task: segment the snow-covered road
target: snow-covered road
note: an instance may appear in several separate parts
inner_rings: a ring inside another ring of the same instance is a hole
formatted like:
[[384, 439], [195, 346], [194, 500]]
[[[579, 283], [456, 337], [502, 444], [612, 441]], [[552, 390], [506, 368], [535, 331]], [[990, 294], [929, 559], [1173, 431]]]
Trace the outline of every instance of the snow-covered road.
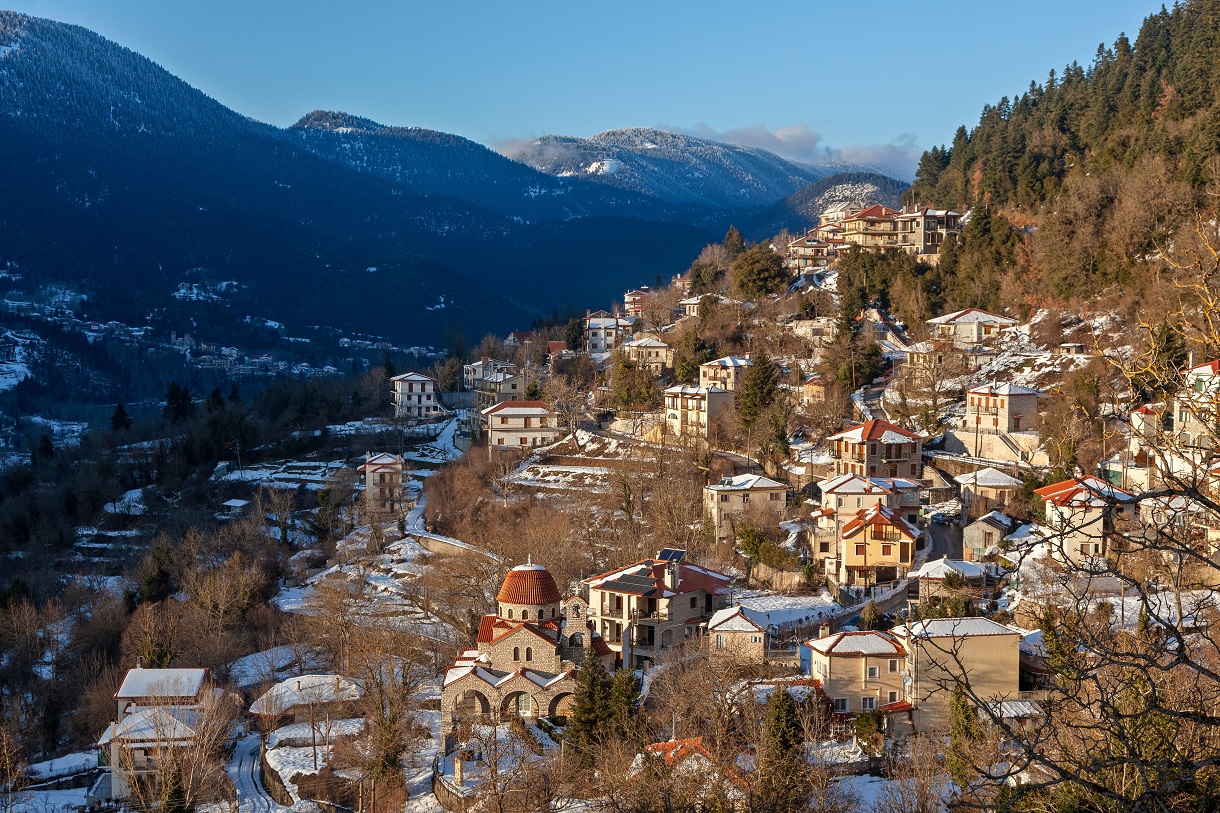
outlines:
[[227, 772], [236, 789], [239, 813], [279, 813], [290, 809], [274, 801], [262, 784], [260, 774], [260, 737], [254, 733], [244, 737], [239, 741], [227, 766]]

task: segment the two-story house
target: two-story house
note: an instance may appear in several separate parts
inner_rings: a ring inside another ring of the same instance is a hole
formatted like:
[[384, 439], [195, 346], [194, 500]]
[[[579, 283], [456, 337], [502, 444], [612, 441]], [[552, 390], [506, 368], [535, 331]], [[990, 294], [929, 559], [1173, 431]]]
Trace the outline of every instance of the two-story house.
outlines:
[[968, 308], [927, 320], [929, 331], [934, 338], [952, 342], [956, 348], [965, 349], [976, 347], [996, 337], [1001, 330], [1018, 324], [1017, 320], [1007, 317], [987, 312], [977, 308]]
[[869, 586], [896, 581], [905, 577], [913, 564], [917, 541], [921, 535], [920, 530], [900, 516], [898, 512], [884, 505], [876, 504], [872, 508], [860, 510], [855, 518], [843, 526], [840, 532], [841, 557], [839, 571], [839, 583], [848, 585]]
[[902, 675], [906, 664], [907, 650], [892, 635], [878, 631], [849, 631], [805, 642], [801, 660], [808, 659], [805, 668], [810, 675], [821, 682], [835, 714], [853, 716], [863, 712], [879, 710], [888, 705], [900, 703], [905, 697]]
[[654, 292], [647, 286], [642, 286], [638, 289], [630, 290], [624, 294], [624, 311], [630, 317], [642, 317], [645, 311], [650, 307], [654, 300]]
[[366, 453], [366, 460], [358, 469], [358, 473], [364, 484], [363, 505], [368, 518], [383, 521], [399, 516], [407, 510], [407, 500], [404, 487], [406, 466], [404, 459], [397, 455], [385, 452], [376, 454]]
[[899, 245], [905, 252], [919, 256], [934, 265], [938, 262], [940, 247], [947, 240], [960, 234], [961, 230], [961, 214], [950, 210], [938, 210], [927, 208], [922, 208], [911, 212], [904, 212], [897, 217], [899, 237]]
[[673, 367], [674, 355], [674, 349], [664, 342], [650, 337], [644, 337], [624, 343], [621, 348], [624, 356], [638, 367], [648, 370], [652, 374], [659, 377], [664, 371]]
[[922, 478], [922, 439], [914, 433], [881, 419], [874, 419], [831, 436], [827, 439], [832, 446], [836, 474], [857, 474], [869, 477], [911, 478], [917, 480]]
[[1015, 528], [1016, 522], [1006, 515], [997, 511], [992, 511], [981, 516], [963, 528], [963, 559], [970, 562], [981, 562], [994, 552], [998, 552], [999, 545]]
[[879, 250], [899, 247], [899, 228], [897, 219], [901, 212], [878, 204], [866, 208], [844, 218], [841, 223], [843, 230], [842, 237], [846, 243], [870, 250]]
[[545, 403], [538, 401], [507, 400], [486, 408], [481, 413], [487, 433], [489, 448], [501, 450], [522, 450], [548, 445], [558, 440], [562, 433], [558, 415]]
[[732, 392], [736, 392], [740, 389], [746, 374], [752, 363], [748, 357], [727, 356], [699, 365], [699, 386], [708, 387], [714, 386]]
[[1063, 562], [1077, 565], [1093, 557], [1105, 557], [1109, 549], [1109, 542], [1117, 518], [1124, 514], [1125, 508], [1135, 499], [1133, 494], [1100, 478], [1089, 475], [1059, 482], [1034, 490], [1035, 495], [1044, 500], [1045, 524], [1050, 533], [1047, 540], [1052, 556]]
[[442, 410], [436, 395], [436, 381], [431, 377], [420, 373], [410, 372], [391, 378], [395, 414], [397, 418], [419, 420], [433, 418], [441, 414]]
[[1016, 495], [1023, 486], [1023, 481], [992, 467], [987, 467], [979, 470], [965, 473], [954, 478], [955, 482], [961, 487], [960, 496], [961, 505], [969, 516], [977, 517], [997, 509], [1002, 509], [1015, 499]]
[[786, 504], [787, 487], [783, 484], [760, 475], [743, 474], [725, 477], [719, 482], [704, 487], [704, 514], [713, 521], [718, 539], [732, 539], [735, 534], [737, 521], [746, 514], [754, 514], [776, 523], [782, 518]]
[[1036, 432], [1040, 426], [1038, 404], [1041, 393], [1035, 389], [1010, 383], [1000, 384], [992, 383], [972, 388], [966, 392], [967, 408], [965, 428], [969, 431], [991, 434], [1009, 434], [1017, 432]]
[[733, 403], [734, 394], [719, 387], [693, 387], [686, 385], [676, 385], [665, 389], [663, 393], [666, 427], [670, 434], [679, 437], [707, 438], [712, 421]]
[[616, 316], [603, 310], [594, 312], [587, 312], [583, 325], [586, 352], [593, 354], [609, 353], [631, 339], [636, 319]]
[[797, 645], [811, 635], [828, 633], [831, 619], [843, 611], [825, 592], [807, 596], [784, 596], [767, 593], [747, 593], [738, 596], [736, 605], [717, 611], [707, 623], [708, 653], [714, 660], [727, 658], [741, 663], [760, 663], [768, 662], [794, 665], [802, 658]]
[[664, 549], [657, 556], [583, 580], [589, 589], [589, 619], [593, 628], [619, 656], [620, 663], [627, 668], [633, 668], [653, 662], [663, 653], [701, 635], [705, 625], [716, 611], [726, 606], [731, 592], [732, 577], [684, 562], [685, 550]]

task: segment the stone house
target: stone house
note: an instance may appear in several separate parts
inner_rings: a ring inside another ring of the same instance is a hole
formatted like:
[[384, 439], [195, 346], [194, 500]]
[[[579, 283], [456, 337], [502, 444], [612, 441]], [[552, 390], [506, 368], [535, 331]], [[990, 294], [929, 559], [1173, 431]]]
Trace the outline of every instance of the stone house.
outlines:
[[1078, 565], [1083, 561], [1093, 557], [1107, 556], [1109, 538], [1114, 529], [1115, 520], [1125, 514], [1125, 507], [1135, 499], [1133, 494], [1099, 478], [1089, 475], [1058, 482], [1035, 490], [1035, 494], [1044, 501], [1045, 525], [1049, 532], [1047, 542], [1052, 556], [1062, 562]]
[[1014, 498], [1023, 485], [1022, 481], [992, 467], [982, 469], [957, 476], [953, 479], [961, 487], [960, 500], [963, 509], [970, 516], [976, 517], [1007, 506]]
[[704, 387], [715, 387], [735, 393], [740, 389], [746, 374], [752, 363], [748, 357], [727, 356], [699, 365], [699, 386]]
[[827, 440], [832, 446], [836, 474], [856, 474], [868, 477], [910, 478], [916, 480], [922, 479], [922, 439], [914, 433], [883, 420], [874, 419], [831, 436]]
[[716, 612], [708, 622], [708, 652], [713, 661], [726, 660], [742, 663], [765, 663], [768, 646], [767, 629], [744, 613], [741, 607], [729, 607]]
[[383, 452], [378, 454], [366, 453], [366, 460], [357, 470], [364, 484], [363, 503], [367, 516], [383, 521], [398, 516], [407, 510], [407, 499], [404, 487], [406, 466], [405, 460], [398, 455]]
[[997, 549], [1006, 536], [1010, 534], [1015, 526], [1014, 520], [996, 510], [982, 516], [965, 526], [963, 530], [963, 559], [968, 562], [980, 562]]
[[808, 656], [808, 674], [820, 681], [836, 715], [855, 716], [861, 712], [881, 710], [905, 700], [903, 676], [907, 651], [899, 641], [887, 633], [876, 631], [849, 631], [807, 641], [803, 644]]
[[420, 373], [410, 372], [391, 378], [395, 414], [396, 418], [418, 420], [438, 417], [442, 411], [435, 389], [436, 381], [431, 377]]
[[706, 439], [709, 435], [709, 429], [717, 416], [733, 403], [734, 394], [719, 387], [693, 387], [686, 385], [676, 385], [665, 389], [663, 393], [666, 427], [668, 432], [677, 437], [692, 437]]
[[489, 447], [498, 450], [528, 450], [535, 447], [548, 445], [559, 439], [563, 431], [557, 414], [545, 403], [538, 401], [507, 400], [486, 408], [480, 412], [486, 429]]
[[772, 522], [777, 522], [782, 518], [786, 505], [787, 488], [784, 484], [760, 475], [745, 474], [725, 477], [718, 483], [704, 486], [704, 515], [711, 518], [715, 527], [717, 538], [726, 539], [735, 537], [736, 521], [747, 513], [754, 513]]
[[665, 343], [655, 338], [647, 337], [629, 341], [622, 345], [622, 352], [626, 358], [640, 368], [645, 369], [658, 378], [664, 371], [673, 367], [674, 355], [674, 349]]
[[952, 560], [943, 558], [926, 562], [919, 568], [908, 575], [918, 582], [920, 603], [936, 598], [948, 598], [956, 592], [945, 583], [960, 582], [960, 589], [965, 590], [973, 597], [978, 598], [985, 588], [987, 572], [985, 566], [964, 560]]
[[825, 593], [790, 596], [764, 592], [753, 593], [746, 591], [738, 596], [736, 605], [719, 610], [708, 622], [708, 652], [713, 659], [729, 657], [739, 662], [772, 663], [794, 665], [801, 657], [796, 645], [813, 635], [828, 634], [831, 622], [843, 609]]

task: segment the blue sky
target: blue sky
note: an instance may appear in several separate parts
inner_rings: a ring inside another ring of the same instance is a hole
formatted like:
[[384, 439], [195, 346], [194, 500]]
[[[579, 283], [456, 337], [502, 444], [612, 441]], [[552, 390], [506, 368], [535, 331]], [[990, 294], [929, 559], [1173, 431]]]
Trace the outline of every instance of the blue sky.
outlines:
[[1161, 5], [1145, 0], [1027, 0], [1021, 3], [822, 2], [620, 2], [616, 3], [466, 2], [321, 2], [317, 0], [17, 0], [16, 10], [88, 27], [150, 58], [236, 111], [282, 126], [314, 109], [344, 110], [389, 124], [418, 126], [457, 133], [491, 146], [548, 133], [586, 136], [621, 126], [655, 126], [766, 148], [798, 160], [844, 159], [871, 163], [908, 175], [920, 150], [949, 141], [958, 124], [974, 124], [983, 104], [1020, 91], [1074, 59], [1087, 65], [1100, 41], [1111, 43], [1121, 30], [1134, 39], [1142, 19]]

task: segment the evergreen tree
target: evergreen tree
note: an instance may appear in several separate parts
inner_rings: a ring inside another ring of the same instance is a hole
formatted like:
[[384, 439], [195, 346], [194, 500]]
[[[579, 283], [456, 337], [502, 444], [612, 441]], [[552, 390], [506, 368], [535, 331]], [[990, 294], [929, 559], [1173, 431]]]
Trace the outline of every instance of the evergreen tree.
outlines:
[[133, 425], [133, 421], [122, 403], [118, 403], [112, 415], [110, 421], [112, 431], [119, 432], [128, 429]]
[[768, 295], [782, 292], [786, 287], [791, 277], [782, 257], [767, 245], [759, 244], [747, 250], [739, 256], [732, 266], [732, 280], [737, 293], [745, 299], [758, 299]]
[[882, 616], [874, 600], [869, 600], [862, 609], [859, 619], [859, 627], [863, 630], [876, 630], [882, 628]]
[[387, 355], [385, 358], [383, 366], [385, 376], [387, 380], [391, 379], [398, 375], [398, 372], [392, 359]]
[[733, 262], [746, 251], [746, 244], [743, 236], [740, 230], [735, 226], [731, 225], [725, 235], [722, 241], [722, 247], [727, 255], [729, 263]]
[[747, 429], [751, 428], [759, 416], [774, 403], [779, 393], [779, 370], [764, 351], [753, 358], [751, 367], [747, 370], [735, 400], [738, 416], [743, 426]]
[[581, 352], [584, 348], [584, 328], [582, 319], [574, 317], [567, 324], [565, 328], [565, 340], [568, 350], [577, 353]]
[[617, 671], [614, 676], [611, 683], [608, 696], [609, 715], [614, 724], [620, 731], [624, 729], [628, 721], [635, 716], [638, 709], [640, 689], [640, 683], [635, 674], [634, 670], [624, 668]]
[[223, 411], [226, 403], [219, 387], [215, 387], [205, 403], [205, 409], [208, 414], [212, 414]]
[[589, 748], [605, 734], [612, 719], [610, 703], [611, 682], [599, 657], [589, 648], [586, 653], [577, 674], [576, 686], [573, 695], [572, 710], [568, 717], [568, 724], [565, 734], [566, 739], [575, 746], [580, 761], [585, 762], [589, 755]]
[[975, 777], [976, 773], [973, 768], [976, 743], [983, 738], [983, 728], [977, 710], [961, 685], [954, 687], [949, 706], [950, 745], [945, 756], [946, 766], [958, 786], [964, 788]]
[[771, 693], [764, 716], [762, 736], [758, 748], [753, 790], [755, 809], [774, 811], [787, 811], [804, 810], [807, 803], [802, 779], [806, 766], [804, 755], [804, 735], [800, 724], [797, 703], [786, 689], [777, 686]]
[[237, 385], [233, 384], [229, 393], [228, 400], [231, 406], [241, 406], [241, 397]]

